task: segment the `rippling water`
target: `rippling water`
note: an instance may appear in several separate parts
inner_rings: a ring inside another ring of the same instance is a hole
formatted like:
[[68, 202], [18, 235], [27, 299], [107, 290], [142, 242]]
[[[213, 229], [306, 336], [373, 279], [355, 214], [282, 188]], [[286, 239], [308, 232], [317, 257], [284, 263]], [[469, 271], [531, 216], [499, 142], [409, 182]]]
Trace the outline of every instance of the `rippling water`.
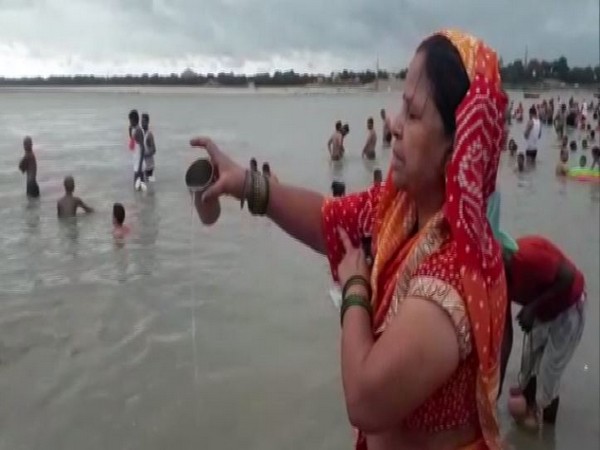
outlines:
[[[0, 449], [158, 449], [171, 448], [350, 449], [351, 437], [344, 410], [339, 373], [337, 314], [328, 297], [328, 271], [325, 261], [288, 238], [266, 220], [247, 217], [234, 202], [226, 202], [220, 222], [212, 230], [200, 227], [183, 184], [183, 173], [197, 154], [186, 145], [193, 134], [210, 134], [241, 161], [268, 159], [278, 178], [326, 192], [333, 177], [343, 177], [352, 191], [369, 184], [373, 167], [360, 160], [366, 116], [376, 117], [381, 106], [395, 111], [397, 93], [207, 95], [171, 90], [143, 94], [99, 92], [60, 93], [51, 91], [0, 93], [0, 251]], [[509, 441], [518, 449], [597, 448], [600, 440], [598, 331], [600, 195], [599, 186], [555, 180], [553, 173], [558, 151], [551, 131], [545, 129], [539, 164], [533, 173], [515, 175], [510, 159], [504, 155], [500, 177], [503, 227], [514, 234], [541, 233], [555, 240], [586, 272], [589, 298], [587, 324], [582, 343], [565, 374], [557, 429], [540, 437], [519, 433], [509, 424], [503, 400], [500, 407]], [[129, 108], [149, 111], [158, 143], [156, 185], [147, 195], [132, 193], [129, 155], [124, 147]], [[98, 212], [62, 225], [56, 221], [55, 201], [62, 195], [62, 177], [74, 174], [77, 193]], [[22, 152], [21, 141], [25, 133], [34, 136], [42, 201], [29, 203], [24, 196], [24, 180], [16, 167]], [[330, 169], [324, 145], [337, 118], [350, 123], [349, 156], [343, 169]], [[111, 207], [116, 200], [125, 204], [132, 232], [125, 246], [115, 246], [111, 236]], [[517, 333], [507, 384], [516, 379], [520, 337]], [[511, 132], [522, 147], [522, 128], [515, 124]], [[386, 167], [388, 154], [380, 151], [375, 166]], [[196, 342], [192, 341], [192, 317], [196, 319]]]

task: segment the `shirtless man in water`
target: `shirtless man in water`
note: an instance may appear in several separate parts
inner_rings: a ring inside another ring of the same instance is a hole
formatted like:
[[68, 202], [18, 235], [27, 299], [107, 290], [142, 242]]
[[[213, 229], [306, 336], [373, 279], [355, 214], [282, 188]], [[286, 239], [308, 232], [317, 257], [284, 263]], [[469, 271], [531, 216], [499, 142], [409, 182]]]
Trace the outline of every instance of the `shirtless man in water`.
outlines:
[[343, 137], [342, 122], [338, 120], [335, 124], [335, 130], [328, 142], [327, 145], [331, 160], [334, 161], [339, 161], [343, 156]]
[[388, 148], [391, 144], [392, 138], [391, 127], [391, 123], [389, 118], [387, 117], [385, 109], [381, 109], [381, 110], [380, 114], [383, 121], [383, 146]]
[[377, 137], [376, 133], [374, 129], [374, 123], [373, 118], [369, 117], [367, 121], [367, 127], [368, 133], [366, 142], [364, 146], [362, 154], [363, 158], [370, 160], [374, 160], [376, 156], [375, 149], [377, 141]]
[[39, 187], [36, 180], [37, 170], [37, 164], [35, 155], [33, 151], [33, 146], [31, 137], [27, 136], [23, 139], [24, 155], [19, 164], [19, 168], [21, 172], [26, 174], [26, 193], [29, 198], [38, 198], [40, 195]]
[[93, 209], [84, 203], [80, 198], [73, 195], [75, 184], [72, 176], [67, 176], [64, 180], [65, 195], [57, 202], [57, 214], [59, 218], [68, 218], [75, 217], [78, 208], [82, 208], [87, 213], [92, 213]]

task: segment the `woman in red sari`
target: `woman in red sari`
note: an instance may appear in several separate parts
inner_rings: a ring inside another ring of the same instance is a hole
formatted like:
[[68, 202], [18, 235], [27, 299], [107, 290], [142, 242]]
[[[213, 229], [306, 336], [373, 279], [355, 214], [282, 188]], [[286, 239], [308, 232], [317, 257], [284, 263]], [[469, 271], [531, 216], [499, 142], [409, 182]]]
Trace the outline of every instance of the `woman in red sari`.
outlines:
[[[282, 183], [270, 184], [263, 175], [247, 172], [228, 157], [208, 138], [195, 138], [191, 145], [205, 148], [220, 172], [218, 180], [195, 204], [199, 211], [222, 195], [229, 195], [248, 202], [250, 213], [268, 216], [290, 235], [329, 257], [334, 278], [344, 287], [341, 312], [342, 330], [341, 366], [345, 400], [350, 421], [357, 431], [356, 448], [374, 450], [399, 449], [499, 449], [500, 441], [495, 408], [498, 389], [499, 358], [506, 308], [506, 290], [501, 254], [486, 217], [486, 202], [494, 190], [500, 150], [503, 146], [503, 122], [507, 99], [501, 88], [496, 54], [476, 38], [457, 31], [444, 31], [431, 36], [420, 45], [408, 69], [400, 113], [392, 128], [394, 138], [392, 162], [386, 182], [364, 192], [330, 200], [319, 194]], [[371, 237], [370, 255], [366, 255], [360, 243]]]

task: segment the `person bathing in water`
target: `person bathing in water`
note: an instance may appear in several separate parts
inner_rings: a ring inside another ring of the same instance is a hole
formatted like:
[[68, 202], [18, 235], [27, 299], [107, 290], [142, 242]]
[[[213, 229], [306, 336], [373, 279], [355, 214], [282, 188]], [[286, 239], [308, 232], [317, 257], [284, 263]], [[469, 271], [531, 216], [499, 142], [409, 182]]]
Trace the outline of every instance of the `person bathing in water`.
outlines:
[[24, 155], [19, 164], [19, 169], [21, 172], [26, 174], [26, 195], [30, 198], [39, 198], [40, 193], [36, 178], [37, 174], [37, 162], [33, 150], [32, 137], [26, 136], [23, 141]]
[[146, 191], [147, 187], [145, 181], [145, 163], [144, 132], [140, 125], [140, 120], [138, 110], [132, 110], [129, 114], [129, 149], [132, 153], [133, 168], [134, 174], [134, 189], [139, 190]]
[[526, 159], [529, 164], [535, 164], [538, 150], [538, 142], [541, 137], [542, 130], [540, 121], [537, 115], [537, 111], [534, 105], [532, 106], [529, 111], [530, 118], [526, 126], [524, 136], [527, 142], [526, 149]]
[[86, 213], [92, 213], [94, 210], [86, 204], [78, 197], [73, 195], [74, 194], [75, 184], [73, 176], [68, 176], [64, 178], [64, 183], [65, 194], [57, 203], [57, 214], [60, 219], [75, 217], [78, 209], [79, 208], [83, 209]]
[[383, 135], [383, 146], [388, 148], [391, 144], [392, 138], [391, 128], [391, 124], [390, 120], [387, 116], [385, 109], [381, 109], [380, 114], [383, 124], [382, 137]]
[[342, 159], [344, 151], [343, 150], [343, 127], [341, 121], [337, 121], [335, 124], [335, 130], [328, 142], [327, 147], [332, 161], [338, 161]]
[[376, 156], [375, 150], [377, 141], [377, 137], [376, 133], [374, 129], [374, 123], [373, 118], [369, 117], [367, 121], [367, 127], [368, 133], [367, 137], [362, 153], [362, 157], [370, 160], [374, 160]]
[[569, 157], [569, 153], [566, 149], [562, 149], [560, 152], [560, 160], [556, 168], [556, 175], [559, 176], [563, 177], [568, 175], [569, 169], [568, 163]]
[[341, 135], [341, 148], [342, 158], [345, 154], [345, 150], [344, 141], [347, 135], [349, 134], [350, 130], [348, 123], [347, 123], [342, 126]]
[[126, 215], [124, 206], [120, 203], [113, 203], [113, 217], [112, 221], [113, 225], [113, 237], [116, 239], [122, 239], [128, 234], [130, 230], [128, 226], [124, 224], [125, 219]]
[[[509, 409], [514, 419], [528, 428], [537, 428], [542, 420], [548, 424], [555, 424], [559, 403], [559, 389], [561, 378], [579, 343], [584, 329], [586, 288], [584, 276], [569, 258], [550, 241], [540, 236], [527, 236], [517, 239], [517, 251], [505, 250], [503, 254], [509, 300], [523, 306], [517, 316], [517, 321], [524, 332], [528, 334], [529, 342], [523, 349], [525, 364], [520, 375], [521, 386], [511, 388], [511, 397], [520, 399], [521, 408]], [[503, 345], [501, 364], [506, 367], [511, 349]], [[505, 332], [512, 334], [512, 323]]]
[[145, 178], [148, 182], [155, 182], [155, 178], [154, 174], [155, 168], [155, 161], [154, 157], [156, 153], [156, 147], [153, 132], [149, 128], [150, 119], [149, 114], [143, 113], [142, 115], [141, 126], [144, 133], [144, 150]]

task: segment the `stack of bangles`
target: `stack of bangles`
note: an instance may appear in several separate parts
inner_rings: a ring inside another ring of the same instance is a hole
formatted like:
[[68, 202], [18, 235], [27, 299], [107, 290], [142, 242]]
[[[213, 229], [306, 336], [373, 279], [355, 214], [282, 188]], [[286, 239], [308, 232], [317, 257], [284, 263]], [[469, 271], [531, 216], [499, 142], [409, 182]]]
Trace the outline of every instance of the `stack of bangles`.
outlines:
[[243, 190], [240, 203], [242, 210], [245, 202], [247, 202], [249, 212], [253, 215], [258, 215], [263, 216], [266, 214], [269, 202], [270, 191], [269, 178], [257, 171], [246, 170]]
[[[368, 279], [360, 275], [356, 275], [349, 278], [344, 285], [342, 291], [342, 302], [340, 312], [340, 322], [343, 327], [343, 322], [344, 316], [348, 309], [353, 306], [359, 306], [365, 309], [368, 313], [370, 318], [372, 318], [372, 306], [370, 300], [372, 294], [372, 290]], [[362, 285], [365, 289], [368, 295], [354, 294], [356, 293], [348, 294], [349, 289], [357, 285]]]

